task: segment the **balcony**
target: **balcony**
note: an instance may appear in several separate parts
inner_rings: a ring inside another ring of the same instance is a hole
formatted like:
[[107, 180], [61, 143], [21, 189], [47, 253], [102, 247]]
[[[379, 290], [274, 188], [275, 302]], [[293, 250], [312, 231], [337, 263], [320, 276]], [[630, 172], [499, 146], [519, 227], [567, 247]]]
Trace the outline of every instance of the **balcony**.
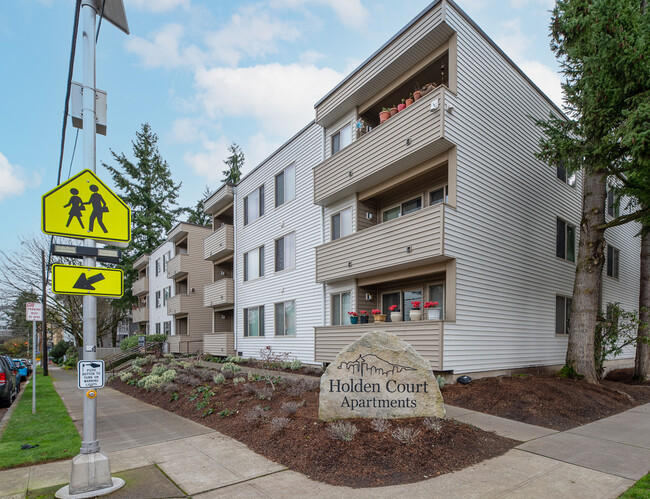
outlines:
[[184, 276], [188, 274], [191, 266], [190, 255], [182, 253], [184, 254], [178, 254], [167, 262], [167, 277], [174, 280]]
[[234, 304], [234, 280], [231, 278], [225, 278], [204, 286], [204, 307], [212, 307], [225, 309], [232, 308]]
[[333, 362], [338, 354], [347, 346], [355, 341], [368, 331], [380, 330], [396, 334], [401, 339], [412, 346], [420, 355], [430, 362], [433, 370], [439, 371], [443, 370], [442, 360], [443, 336], [443, 321], [434, 321], [425, 320], [416, 322], [376, 323], [357, 325], [315, 327], [315, 362], [324, 363]]
[[215, 261], [220, 260], [234, 253], [234, 230], [232, 225], [225, 224], [219, 228], [210, 235], [204, 239], [204, 259], [206, 260]]
[[132, 314], [132, 320], [134, 323], [147, 322], [149, 321], [149, 308], [147, 307], [139, 307], [141, 308], [133, 309]]
[[188, 295], [184, 294], [181, 294], [168, 298], [167, 303], [167, 311], [168, 315], [172, 315], [187, 314], [191, 305], [192, 301], [195, 297]]
[[229, 184], [225, 184], [204, 201], [204, 212], [208, 214], [214, 215], [220, 212], [232, 204], [234, 199], [233, 186]]
[[149, 280], [146, 276], [133, 282], [132, 287], [132, 296], [139, 296], [147, 294], [149, 290]]
[[[451, 100], [449, 90], [445, 87], [439, 87], [402, 111], [315, 167], [314, 172], [314, 203], [322, 205], [327, 205], [352, 194], [375, 186], [449, 149], [453, 144], [444, 137], [444, 122], [446, 118], [445, 100]], [[432, 104], [438, 107], [432, 111]]]
[[144, 269], [148, 264], [150, 255], [148, 254], [143, 254], [134, 261], [133, 266], [134, 269], [139, 270]]
[[203, 334], [203, 353], [218, 356], [225, 356], [234, 354], [234, 332], [217, 332], [219, 333]]
[[401, 270], [429, 263], [433, 263], [444, 259], [444, 204], [438, 204], [387, 222], [378, 224], [372, 227], [316, 247], [316, 282], [325, 283], [343, 279], [365, 277], [378, 273]]

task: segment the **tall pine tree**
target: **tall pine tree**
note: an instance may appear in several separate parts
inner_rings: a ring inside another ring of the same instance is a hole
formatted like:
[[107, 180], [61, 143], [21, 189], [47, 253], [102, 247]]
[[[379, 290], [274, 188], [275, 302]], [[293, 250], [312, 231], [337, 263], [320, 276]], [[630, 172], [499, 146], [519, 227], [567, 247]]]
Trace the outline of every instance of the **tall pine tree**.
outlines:
[[131, 287], [136, 275], [132, 263], [142, 254], [149, 253], [164, 242], [166, 234], [172, 227], [178, 216], [184, 210], [177, 204], [178, 191], [181, 185], [173, 182], [168, 164], [161, 156], [157, 147], [158, 138], [148, 123], [143, 123], [141, 131], [136, 132], [136, 139], [133, 144], [134, 163], [123, 154], [111, 153], [117, 165], [102, 164], [110, 173], [121, 197], [131, 208], [132, 220], [132, 238], [128, 247], [123, 253], [123, 262], [121, 266], [125, 272], [125, 294], [116, 304], [119, 308], [128, 309], [133, 303]]
[[224, 178], [221, 182], [226, 183], [237, 184], [241, 177], [241, 168], [243, 167], [245, 160], [244, 154], [239, 145], [233, 142], [229, 147], [228, 150], [231, 154], [223, 162], [229, 169], [222, 171]]
[[186, 209], [187, 215], [188, 215], [187, 222], [196, 224], [201, 225], [207, 226], [211, 225], [211, 216], [204, 212], [204, 203], [211, 194], [210, 188], [206, 185], [203, 192], [201, 197], [193, 208], [191, 207]]

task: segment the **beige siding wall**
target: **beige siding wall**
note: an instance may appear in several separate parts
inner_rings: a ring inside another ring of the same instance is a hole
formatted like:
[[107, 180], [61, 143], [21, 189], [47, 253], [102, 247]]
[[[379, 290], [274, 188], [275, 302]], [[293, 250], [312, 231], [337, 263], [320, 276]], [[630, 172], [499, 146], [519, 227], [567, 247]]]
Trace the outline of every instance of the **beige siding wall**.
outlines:
[[211, 234], [204, 239], [204, 259], [213, 261], [221, 259], [234, 252], [234, 233], [233, 226], [227, 224], [218, 228]]
[[141, 308], [134, 309], [132, 312], [132, 319], [134, 323], [147, 322], [149, 319], [149, 307], [139, 307]]
[[206, 213], [213, 214], [219, 212], [233, 202], [234, 195], [233, 194], [233, 187], [229, 185], [225, 184], [208, 198], [204, 203], [204, 210]]
[[203, 335], [203, 353], [218, 356], [225, 356], [234, 354], [234, 332], [228, 332], [207, 334]]
[[442, 370], [443, 322], [423, 320], [418, 322], [371, 324], [341, 326], [315, 327], [316, 345], [315, 361], [320, 362], [332, 362], [341, 350], [355, 341], [365, 333], [370, 331], [379, 330], [394, 333], [401, 339], [412, 346], [417, 352], [430, 362], [433, 370]]
[[204, 307], [230, 307], [231, 309], [234, 302], [234, 280], [231, 278], [223, 278], [213, 283], [206, 285], [204, 289]]

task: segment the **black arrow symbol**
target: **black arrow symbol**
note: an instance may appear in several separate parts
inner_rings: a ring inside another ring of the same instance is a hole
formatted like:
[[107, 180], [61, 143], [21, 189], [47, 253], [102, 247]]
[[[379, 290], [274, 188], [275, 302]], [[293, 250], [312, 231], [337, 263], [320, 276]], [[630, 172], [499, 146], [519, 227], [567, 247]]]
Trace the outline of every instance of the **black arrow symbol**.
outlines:
[[105, 278], [101, 273], [93, 276], [89, 278], [87, 278], [85, 273], [82, 273], [75, 284], [74, 283], [73, 288], [79, 289], [90, 290], [96, 290], [93, 286], [94, 283], [104, 280]]

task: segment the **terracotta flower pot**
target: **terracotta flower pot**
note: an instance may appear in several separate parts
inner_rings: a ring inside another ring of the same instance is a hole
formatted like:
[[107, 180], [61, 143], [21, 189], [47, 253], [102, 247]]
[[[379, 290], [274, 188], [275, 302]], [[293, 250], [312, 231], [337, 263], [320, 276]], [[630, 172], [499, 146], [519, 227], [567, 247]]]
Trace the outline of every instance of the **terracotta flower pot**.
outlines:
[[374, 322], [385, 322], [386, 320], [386, 315], [384, 314], [375, 314], [374, 316], [373, 314], [374, 320]]
[[386, 121], [391, 117], [391, 113], [388, 111], [381, 111], [379, 114], [380, 120], [380, 124], [385, 122]]
[[396, 107], [392, 107], [390, 110], [390, 115], [391, 117], [398, 113], [398, 108]]
[[405, 103], [401, 103], [397, 105], [398, 112], [400, 112], [406, 108], [406, 104]]
[[415, 101], [419, 100], [422, 96], [421, 91], [418, 90], [413, 93], [414, 99]]
[[414, 100], [415, 99], [408, 98], [410, 99], [406, 99], [405, 103], [406, 107], [408, 107], [413, 104]]

